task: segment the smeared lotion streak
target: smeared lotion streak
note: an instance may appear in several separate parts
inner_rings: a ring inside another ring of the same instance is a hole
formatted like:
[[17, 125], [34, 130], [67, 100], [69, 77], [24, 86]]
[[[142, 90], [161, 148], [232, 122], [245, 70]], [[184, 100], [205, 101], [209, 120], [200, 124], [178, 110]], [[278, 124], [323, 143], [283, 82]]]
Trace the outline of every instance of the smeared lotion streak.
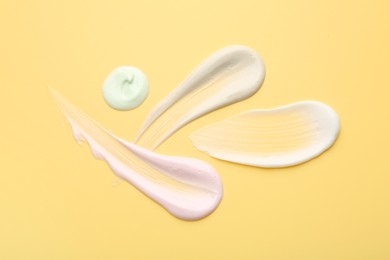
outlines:
[[261, 109], [248, 111], [222, 121], [209, 125], [194, 132], [190, 137], [193, 143], [198, 149], [207, 153], [213, 157], [228, 161], [255, 166], [271, 168], [291, 166], [307, 161], [319, 155], [330, 147], [335, 141], [339, 132], [339, 119], [337, 113], [330, 107], [322, 103], [314, 101], [303, 101], [281, 107], [270, 109]]
[[182, 157], [160, 155], [127, 142], [115, 136], [68, 102], [57, 92], [50, 88], [50, 93], [60, 109], [69, 122], [72, 128], [74, 136], [77, 141], [86, 141], [89, 145], [95, 157], [105, 160], [112, 170], [116, 175], [132, 184], [145, 194], [158, 203], [173, 215], [179, 218], [187, 220], [196, 220], [205, 217], [215, 210], [222, 198], [222, 184], [219, 176], [213, 168], [208, 164], [200, 160]]
[[264, 79], [265, 73], [264, 63], [257, 53], [246, 46], [229, 46], [222, 49], [213, 54], [202, 63], [190, 74], [188, 78], [184, 81], [159, 103], [155, 107], [148, 116], [140, 130], [136, 139], [136, 143], [141, 146], [152, 150], [159, 146], [166, 139], [182, 127], [192, 121], [204, 115], [217, 109], [245, 99], [251, 96], [259, 90]]

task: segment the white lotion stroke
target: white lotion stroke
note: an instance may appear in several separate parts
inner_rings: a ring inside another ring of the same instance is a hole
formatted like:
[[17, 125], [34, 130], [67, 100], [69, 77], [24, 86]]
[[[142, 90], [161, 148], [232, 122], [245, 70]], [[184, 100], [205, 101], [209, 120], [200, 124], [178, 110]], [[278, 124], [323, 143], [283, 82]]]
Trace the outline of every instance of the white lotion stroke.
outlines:
[[163, 156], [139, 147], [133, 144], [116, 137], [107, 130], [103, 128], [85, 114], [65, 100], [61, 95], [53, 90], [51, 90], [51, 95], [71, 125], [75, 139], [79, 141], [86, 141], [89, 145], [95, 157], [106, 161], [115, 174], [129, 182], [145, 194], [158, 203], [173, 215], [179, 218], [187, 220], [196, 220], [205, 217], [215, 210], [222, 198], [222, 185], [220, 177], [210, 165], [200, 160], [190, 158], [171, 156]]
[[140, 130], [136, 139], [136, 143], [148, 149], [154, 149], [159, 146], [162, 142], [175, 132], [188, 123], [208, 113], [217, 109], [242, 100], [251, 96], [259, 90], [264, 79], [265, 73], [264, 63], [256, 52], [244, 46], [228, 46], [218, 51], [212, 55], [202, 63], [190, 74], [188, 78], [184, 81], [159, 103], [155, 107], [148, 116]]
[[331, 108], [323, 103], [312, 101], [304, 101], [272, 109], [254, 110], [245, 112], [219, 122], [209, 125], [194, 132], [190, 137], [194, 145], [200, 150], [207, 153], [211, 156], [220, 159], [237, 163], [261, 167], [272, 168], [291, 166], [305, 162], [319, 155], [329, 148], [335, 141], [338, 135], [340, 127], [337, 113]]

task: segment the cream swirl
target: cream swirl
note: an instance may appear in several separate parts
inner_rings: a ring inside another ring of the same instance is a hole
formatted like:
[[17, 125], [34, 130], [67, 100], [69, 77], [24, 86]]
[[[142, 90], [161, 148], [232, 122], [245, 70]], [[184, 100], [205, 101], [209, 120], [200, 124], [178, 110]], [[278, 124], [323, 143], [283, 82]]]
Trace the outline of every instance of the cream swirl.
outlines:
[[130, 110], [135, 108], [139, 106], [146, 98], [148, 94], [148, 81], [144, 73], [140, 70], [134, 67], [127, 66], [123, 66], [117, 68], [111, 72], [104, 82], [103, 85], [103, 96], [107, 104], [111, 107], [118, 110]]

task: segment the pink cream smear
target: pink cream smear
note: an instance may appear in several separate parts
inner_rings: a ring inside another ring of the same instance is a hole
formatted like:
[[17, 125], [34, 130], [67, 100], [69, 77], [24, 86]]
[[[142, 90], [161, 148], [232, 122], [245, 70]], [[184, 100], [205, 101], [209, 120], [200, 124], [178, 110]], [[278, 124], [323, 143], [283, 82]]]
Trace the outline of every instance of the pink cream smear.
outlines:
[[78, 141], [86, 141], [89, 145], [95, 157], [106, 161], [114, 173], [120, 178], [129, 182], [146, 195], [159, 204], [174, 216], [186, 220], [198, 220], [208, 215], [216, 209], [222, 198], [222, 185], [220, 177], [214, 169], [208, 164], [200, 160], [190, 158], [174, 156], [165, 156], [149, 151], [138, 146], [120, 139], [102, 127], [77, 108], [64, 99], [60, 94], [51, 89], [51, 94], [58, 106], [69, 122], [72, 128], [74, 137]]

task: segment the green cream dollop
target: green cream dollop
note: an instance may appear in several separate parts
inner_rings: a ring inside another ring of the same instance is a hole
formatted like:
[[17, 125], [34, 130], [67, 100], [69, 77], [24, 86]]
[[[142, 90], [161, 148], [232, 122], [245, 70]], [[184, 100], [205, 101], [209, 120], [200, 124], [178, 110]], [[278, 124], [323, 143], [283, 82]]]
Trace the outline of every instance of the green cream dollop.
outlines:
[[146, 98], [148, 94], [149, 87], [147, 78], [143, 72], [137, 68], [129, 66], [123, 66], [117, 68], [110, 73], [106, 79], [103, 84], [103, 96], [107, 104], [111, 107], [118, 110], [130, 110], [135, 108], [142, 104]]

